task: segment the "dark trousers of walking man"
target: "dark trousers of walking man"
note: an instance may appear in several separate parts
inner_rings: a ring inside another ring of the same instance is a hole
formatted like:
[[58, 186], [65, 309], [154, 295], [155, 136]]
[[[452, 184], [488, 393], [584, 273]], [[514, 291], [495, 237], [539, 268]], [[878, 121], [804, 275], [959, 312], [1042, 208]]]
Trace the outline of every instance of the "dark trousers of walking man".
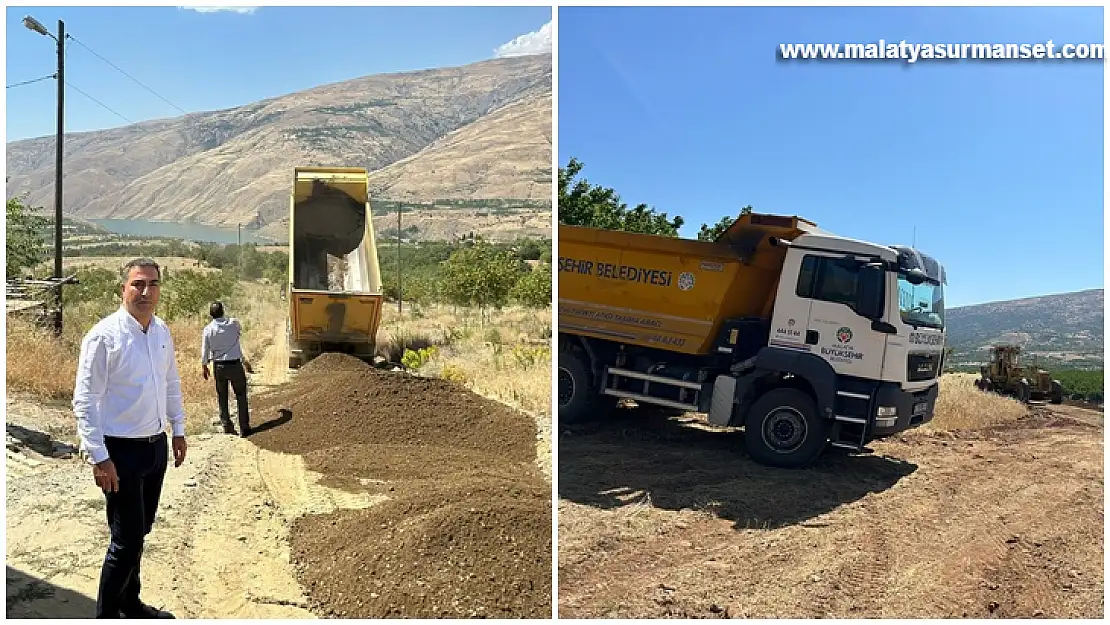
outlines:
[[140, 564], [146, 535], [151, 531], [155, 518], [168, 461], [167, 436], [163, 433], [152, 437], [133, 439], [104, 437], [105, 446], [118, 474], [118, 492], [106, 492], [106, 507], [111, 539], [101, 574], [97, 604], [97, 618], [137, 617], [148, 618], [153, 614], [145, 613], [140, 602]]
[[249, 414], [246, 373], [241, 360], [231, 361], [214, 361], [213, 366], [221, 419], [225, 432], [232, 433], [232, 425], [230, 416], [228, 387], [229, 382], [236, 397], [240, 435], [246, 437], [249, 433]]

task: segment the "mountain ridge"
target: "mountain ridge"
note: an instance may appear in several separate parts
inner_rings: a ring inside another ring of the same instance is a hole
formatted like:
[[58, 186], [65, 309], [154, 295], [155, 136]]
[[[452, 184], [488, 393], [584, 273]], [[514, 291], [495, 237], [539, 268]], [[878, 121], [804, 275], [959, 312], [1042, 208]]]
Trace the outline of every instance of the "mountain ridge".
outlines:
[[[192, 113], [110, 129], [66, 134], [65, 207], [66, 217], [191, 222], [214, 226], [259, 228], [286, 220], [289, 176], [294, 165], [340, 165], [365, 167], [372, 173], [372, 196], [387, 199], [392, 188], [406, 201], [511, 199], [551, 205], [551, 54], [485, 60], [460, 66], [399, 71], [333, 82], [231, 108]], [[54, 138], [50, 136], [7, 143], [9, 167], [8, 197], [26, 193], [32, 206], [53, 206]], [[428, 148], [474, 124], [472, 142], [478, 158], [460, 159], [460, 165]], [[505, 110], [516, 111], [516, 117], [497, 114]], [[391, 165], [407, 160], [406, 164], [390, 170]]]
[[954, 349], [955, 361], [980, 362], [985, 360], [989, 346], [1000, 343], [1014, 343], [1022, 346], [1024, 352], [1038, 355], [1059, 363], [1103, 362], [1104, 354], [1104, 288], [1092, 288], [1078, 291], [1042, 295], [956, 307], [947, 311], [948, 345]]

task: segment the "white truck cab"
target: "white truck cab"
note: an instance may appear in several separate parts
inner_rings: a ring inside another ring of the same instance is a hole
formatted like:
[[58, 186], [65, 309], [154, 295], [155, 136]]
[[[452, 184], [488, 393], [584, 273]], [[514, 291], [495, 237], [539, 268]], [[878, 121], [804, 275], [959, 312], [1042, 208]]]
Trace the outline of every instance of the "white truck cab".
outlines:
[[[945, 339], [944, 310], [944, 268], [932, 257], [908, 247], [878, 245], [821, 232], [806, 233], [789, 242], [775, 242], [788, 248], [776, 298], [767, 347], [814, 357], [827, 364], [835, 378], [835, 398], [819, 408], [824, 415], [838, 421], [860, 425], [872, 420], [867, 439], [879, 438], [931, 421], [942, 369]], [[833, 445], [855, 447], [838, 441], [834, 438]]]

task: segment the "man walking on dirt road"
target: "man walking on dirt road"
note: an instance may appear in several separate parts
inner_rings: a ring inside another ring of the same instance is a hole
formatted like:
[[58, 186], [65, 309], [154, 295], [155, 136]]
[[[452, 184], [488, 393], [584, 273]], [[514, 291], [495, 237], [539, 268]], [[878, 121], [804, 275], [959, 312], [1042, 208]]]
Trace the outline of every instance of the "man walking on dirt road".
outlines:
[[203, 330], [201, 353], [203, 376], [206, 381], [209, 377], [208, 362], [212, 361], [221, 419], [225, 433], [235, 434], [230, 418], [228, 387], [229, 381], [236, 397], [240, 436], [245, 438], [250, 432], [246, 372], [250, 372], [250, 364], [244, 358], [240, 344], [241, 326], [238, 319], [225, 317], [223, 303], [216, 301], [210, 305], [210, 315], [213, 319]]
[[97, 601], [96, 618], [175, 618], [170, 614], [140, 602], [140, 569], [145, 537], [153, 528], [167, 464], [166, 424], [171, 425], [174, 466], [180, 466], [186, 457], [185, 417], [173, 340], [167, 325], [153, 313], [160, 296], [160, 267], [153, 259], [141, 258], [129, 262], [121, 269], [122, 301], [120, 309], [99, 321], [84, 337], [81, 347], [72, 403], [82, 450], [92, 465], [93, 479], [104, 492], [111, 539], [102, 568]]

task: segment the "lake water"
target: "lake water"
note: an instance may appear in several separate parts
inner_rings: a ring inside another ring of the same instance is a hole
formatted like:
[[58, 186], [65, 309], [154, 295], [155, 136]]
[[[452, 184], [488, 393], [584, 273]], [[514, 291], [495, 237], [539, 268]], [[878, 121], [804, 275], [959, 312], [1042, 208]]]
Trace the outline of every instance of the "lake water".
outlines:
[[[157, 237], [169, 237], [204, 243], [235, 244], [239, 241], [239, 232], [233, 228], [225, 228], [199, 224], [176, 222], [160, 222], [141, 220], [119, 219], [91, 219], [90, 221], [114, 233], [130, 235]], [[265, 244], [273, 241], [257, 237], [254, 232], [243, 228], [241, 232], [241, 243], [254, 243]]]

